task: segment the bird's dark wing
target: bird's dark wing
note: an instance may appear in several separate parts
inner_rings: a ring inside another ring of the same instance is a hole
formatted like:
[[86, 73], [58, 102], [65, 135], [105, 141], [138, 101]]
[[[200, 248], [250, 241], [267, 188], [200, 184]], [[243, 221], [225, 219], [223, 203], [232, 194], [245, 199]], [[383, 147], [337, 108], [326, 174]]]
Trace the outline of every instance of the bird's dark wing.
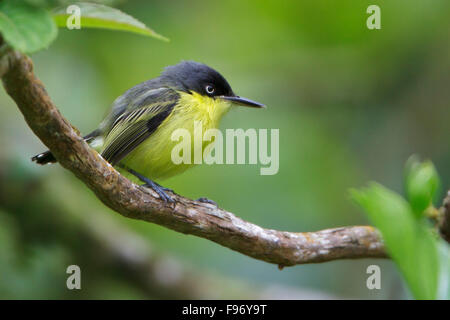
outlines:
[[114, 166], [152, 134], [159, 126], [170, 114], [175, 106], [176, 101], [171, 101], [159, 102], [136, 108], [121, 114], [112, 125], [111, 129], [105, 137], [104, 146], [102, 156], [110, 163]]
[[125, 113], [129, 112], [142, 107], [156, 103], [168, 103], [177, 100], [179, 97], [178, 93], [174, 90], [161, 84], [157, 78], [139, 84], [133, 87], [128, 90], [114, 101], [109, 113], [99, 127], [100, 131], [103, 133], [109, 131], [116, 120]]

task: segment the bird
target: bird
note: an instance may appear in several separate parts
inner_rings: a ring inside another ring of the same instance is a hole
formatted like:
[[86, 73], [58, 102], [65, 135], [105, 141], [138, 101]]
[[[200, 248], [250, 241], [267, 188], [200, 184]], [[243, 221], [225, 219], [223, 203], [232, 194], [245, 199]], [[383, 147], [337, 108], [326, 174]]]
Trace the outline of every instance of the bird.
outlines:
[[[175, 202], [171, 196], [166, 193], [174, 191], [164, 187], [156, 182], [181, 173], [193, 166], [193, 162], [176, 164], [171, 160], [171, 152], [176, 142], [171, 140], [171, 135], [175, 130], [183, 128], [192, 134], [195, 121], [200, 121], [204, 133], [208, 129], [217, 129], [222, 118], [230, 109], [238, 105], [257, 108], [266, 107], [261, 103], [245, 98], [236, 95], [227, 81], [219, 72], [204, 64], [192, 61], [183, 61], [178, 64], [166, 67], [159, 76], [136, 85], [117, 98], [113, 103], [108, 114], [96, 129], [84, 137], [85, 141], [122, 174], [133, 181], [144, 182], [143, 186], [153, 189], [164, 202]], [[58, 162], [50, 150], [31, 157], [33, 161], [41, 165]], [[202, 143], [200, 147], [204, 150], [207, 144]], [[200, 200], [211, 201], [202, 197]]]

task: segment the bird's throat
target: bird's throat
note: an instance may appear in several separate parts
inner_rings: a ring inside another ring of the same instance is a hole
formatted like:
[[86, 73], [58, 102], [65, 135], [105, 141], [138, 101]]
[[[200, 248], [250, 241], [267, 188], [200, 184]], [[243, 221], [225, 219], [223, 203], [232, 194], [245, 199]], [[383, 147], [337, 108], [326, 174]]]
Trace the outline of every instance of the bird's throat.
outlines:
[[228, 112], [231, 106], [231, 103], [222, 99], [217, 98], [213, 98], [206, 96], [194, 92], [190, 93], [180, 92], [180, 99], [179, 104], [181, 108], [186, 109], [182, 111], [198, 115], [198, 119], [208, 119], [212, 123], [211, 127], [218, 127], [220, 120], [224, 114]]

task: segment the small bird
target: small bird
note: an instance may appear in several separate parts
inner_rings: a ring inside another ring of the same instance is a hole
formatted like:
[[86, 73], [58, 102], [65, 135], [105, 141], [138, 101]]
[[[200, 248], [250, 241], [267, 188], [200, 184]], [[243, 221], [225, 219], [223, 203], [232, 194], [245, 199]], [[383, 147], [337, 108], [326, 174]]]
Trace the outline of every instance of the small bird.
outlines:
[[[231, 107], [237, 105], [260, 108], [265, 106], [254, 101], [235, 95], [229, 84], [222, 75], [213, 69], [203, 64], [191, 61], [184, 61], [176, 65], [166, 67], [159, 77], [141, 83], [131, 88], [113, 102], [110, 112], [101, 123], [98, 128], [84, 137], [85, 141], [101, 154], [103, 158], [128, 178], [142, 181], [146, 187], [152, 188], [165, 202], [174, 200], [165, 192], [171, 190], [158, 184], [153, 180], [161, 180], [183, 172], [194, 164], [192, 160], [190, 164], [175, 164], [171, 158], [172, 148], [178, 143], [170, 139], [173, 131], [180, 128], [187, 129], [193, 135], [195, 121], [200, 121], [204, 133], [208, 129], [218, 128], [222, 116], [229, 111]], [[31, 158], [38, 164], [56, 163], [56, 159], [49, 150]], [[202, 153], [207, 144], [201, 143]]]

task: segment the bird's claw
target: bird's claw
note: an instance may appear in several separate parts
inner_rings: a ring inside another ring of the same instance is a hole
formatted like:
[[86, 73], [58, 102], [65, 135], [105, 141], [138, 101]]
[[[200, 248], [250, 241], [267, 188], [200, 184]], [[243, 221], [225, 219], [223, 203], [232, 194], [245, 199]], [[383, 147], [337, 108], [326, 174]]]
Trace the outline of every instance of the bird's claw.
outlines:
[[175, 202], [173, 198], [166, 193], [166, 191], [174, 192], [171, 189], [165, 188], [151, 181], [152, 182], [149, 181], [142, 185], [143, 186], [149, 188], [150, 188], [155, 191], [164, 202], [174, 203]]
[[169, 188], [164, 187], [155, 182], [155, 184], [164, 191], [171, 192], [169, 193], [173, 193], [175, 194], [174, 190]]
[[205, 197], [200, 197], [202, 198], [198, 198], [197, 201], [204, 203], [212, 204], [213, 205], [217, 207], [218, 207], [218, 204], [214, 201]]

